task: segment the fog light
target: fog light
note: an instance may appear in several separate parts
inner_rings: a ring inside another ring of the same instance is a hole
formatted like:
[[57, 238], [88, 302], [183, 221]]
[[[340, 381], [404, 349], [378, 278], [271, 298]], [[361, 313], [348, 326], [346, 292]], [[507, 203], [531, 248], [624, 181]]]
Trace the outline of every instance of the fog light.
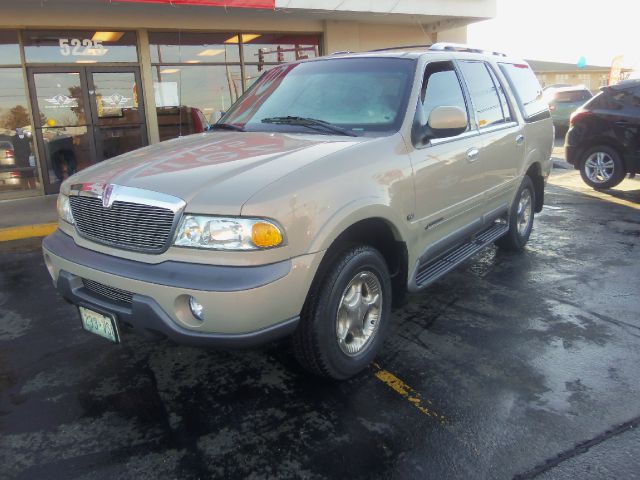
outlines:
[[204, 320], [203, 315], [203, 307], [194, 297], [190, 297], [189, 299], [189, 303], [190, 309], [192, 313], [198, 320], [202, 321]]

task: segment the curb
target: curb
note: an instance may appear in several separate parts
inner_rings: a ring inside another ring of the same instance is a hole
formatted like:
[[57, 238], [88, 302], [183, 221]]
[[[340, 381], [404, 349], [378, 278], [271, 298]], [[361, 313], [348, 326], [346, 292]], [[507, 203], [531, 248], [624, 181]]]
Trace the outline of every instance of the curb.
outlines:
[[55, 231], [59, 224], [58, 223], [49, 223], [28, 225], [4, 228], [0, 228], [0, 242], [3, 242], [22, 239], [47, 236]]

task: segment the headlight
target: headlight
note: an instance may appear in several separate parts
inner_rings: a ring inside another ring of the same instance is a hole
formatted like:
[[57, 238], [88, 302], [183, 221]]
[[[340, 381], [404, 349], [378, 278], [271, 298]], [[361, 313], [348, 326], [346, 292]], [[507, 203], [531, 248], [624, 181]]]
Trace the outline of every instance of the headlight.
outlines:
[[74, 221], [68, 196], [59, 193], [57, 200], [57, 210], [59, 218], [71, 224], [74, 224]]
[[183, 217], [175, 238], [174, 245], [178, 246], [224, 250], [256, 250], [276, 247], [283, 244], [283, 233], [277, 225], [269, 220], [253, 218], [232, 218], [188, 215]]

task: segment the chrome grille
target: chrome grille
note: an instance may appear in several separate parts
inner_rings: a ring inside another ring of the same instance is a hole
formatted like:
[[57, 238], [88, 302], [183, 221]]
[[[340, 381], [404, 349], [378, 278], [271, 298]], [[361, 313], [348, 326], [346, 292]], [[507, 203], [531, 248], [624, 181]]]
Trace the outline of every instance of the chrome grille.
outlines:
[[71, 209], [78, 231], [84, 236], [97, 242], [125, 249], [156, 253], [164, 251], [168, 246], [174, 222], [174, 214], [172, 210], [166, 208], [122, 201], [115, 201], [110, 208], [104, 208], [100, 198], [85, 196], [70, 196]]
[[113, 287], [108, 286], [88, 279], [83, 279], [83, 283], [84, 287], [94, 293], [112, 300], [130, 305], [132, 304], [132, 299], [133, 293]]

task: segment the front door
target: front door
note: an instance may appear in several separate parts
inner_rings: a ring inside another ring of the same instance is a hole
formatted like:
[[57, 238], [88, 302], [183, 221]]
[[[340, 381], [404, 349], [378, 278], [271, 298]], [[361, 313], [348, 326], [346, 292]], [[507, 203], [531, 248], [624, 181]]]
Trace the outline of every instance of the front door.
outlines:
[[62, 181], [77, 171], [101, 161], [144, 146], [148, 144], [139, 71], [137, 67], [77, 67], [51, 68], [29, 68], [29, 78], [36, 129], [35, 135], [43, 168], [43, 179], [46, 193], [56, 193]]

